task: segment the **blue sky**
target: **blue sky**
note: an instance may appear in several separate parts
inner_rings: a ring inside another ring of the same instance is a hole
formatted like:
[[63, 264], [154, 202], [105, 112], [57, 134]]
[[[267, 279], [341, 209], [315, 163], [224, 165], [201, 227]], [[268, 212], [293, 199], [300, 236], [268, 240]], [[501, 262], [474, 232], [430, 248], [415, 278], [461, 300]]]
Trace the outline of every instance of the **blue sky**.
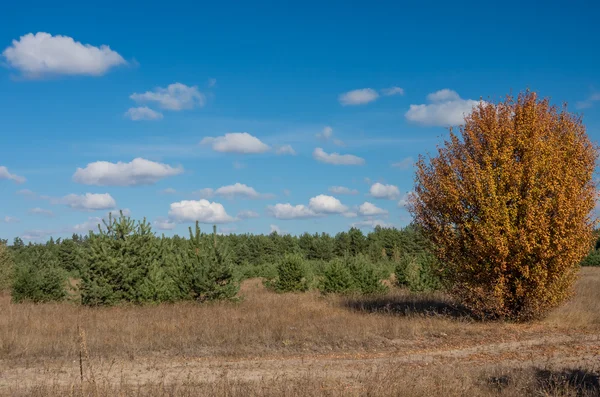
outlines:
[[413, 185], [412, 159], [433, 150], [447, 133], [447, 126], [459, 123], [464, 113], [479, 99], [498, 101], [506, 94], [530, 88], [558, 103], [568, 101], [571, 110], [582, 113], [592, 140], [600, 139], [600, 85], [597, 20], [600, 7], [596, 2], [546, 2], [542, 8], [535, 2], [502, 2], [502, 10], [481, 2], [334, 2], [303, 1], [293, 5], [276, 2], [159, 2], [104, 2], [102, 8], [91, 8], [81, 2], [34, 2], [3, 4], [0, 28], [0, 103], [1, 113], [0, 174], [0, 238], [22, 237], [36, 241], [87, 230], [112, 210], [127, 209], [134, 218], [146, 217], [160, 234], [184, 234], [195, 218], [209, 225], [217, 221], [222, 232], [269, 233], [272, 229], [292, 233], [342, 231], [354, 224], [367, 231], [376, 224], [402, 226], [411, 221], [402, 201]]

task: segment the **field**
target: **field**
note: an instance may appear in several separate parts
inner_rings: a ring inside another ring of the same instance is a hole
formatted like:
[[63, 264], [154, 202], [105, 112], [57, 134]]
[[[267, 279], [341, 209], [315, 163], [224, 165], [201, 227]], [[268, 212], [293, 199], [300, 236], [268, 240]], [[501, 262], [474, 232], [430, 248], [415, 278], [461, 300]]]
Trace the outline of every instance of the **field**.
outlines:
[[345, 396], [361, 395], [444, 396], [600, 396], [600, 268], [582, 268], [575, 295], [569, 302], [542, 321], [525, 324], [474, 321], [464, 312], [452, 308], [450, 299], [439, 293], [417, 294], [398, 289], [378, 298], [322, 296], [318, 293], [278, 294], [266, 290], [258, 278], [243, 282], [240, 302], [205, 304], [182, 303], [147, 306], [122, 306], [106, 308], [89, 308], [68, 303], [46, 304], [12, 304], [8, 295], [0, 296], [0, 395], [22, 396], [77, 395], [106, 396], [228, 395]]

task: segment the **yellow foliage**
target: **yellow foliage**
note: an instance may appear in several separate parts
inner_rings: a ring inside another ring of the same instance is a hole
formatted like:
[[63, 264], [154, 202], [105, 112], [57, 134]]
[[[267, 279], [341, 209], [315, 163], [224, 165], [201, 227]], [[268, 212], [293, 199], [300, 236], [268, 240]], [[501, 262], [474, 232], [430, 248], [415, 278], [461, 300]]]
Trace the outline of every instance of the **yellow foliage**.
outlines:
[[598, 195], [592, 178], [598, 151], [588, 138], [581, 117], [568, 113], [566, 106], [560, 111], [546, 99], [540, 100], [535, 93], [527, 91], [515, 99], [510, 97], [498, 104], [481, 102], [465, 120], [458, 136], [451, 128], [449, 140], [439, 147], [437, 156], [429, 159], [421, 156], [417, 164], [415, 192], [409, 205], [416, 221], [435, 245], [440, 259], [451, 284], [451, 292], [478, 315], [524, 320], [540, 317], [569, 297], [577, 274], [578, 264], [588, 252], [593, 240], [592, 232], [595, 221], [592, 212]]

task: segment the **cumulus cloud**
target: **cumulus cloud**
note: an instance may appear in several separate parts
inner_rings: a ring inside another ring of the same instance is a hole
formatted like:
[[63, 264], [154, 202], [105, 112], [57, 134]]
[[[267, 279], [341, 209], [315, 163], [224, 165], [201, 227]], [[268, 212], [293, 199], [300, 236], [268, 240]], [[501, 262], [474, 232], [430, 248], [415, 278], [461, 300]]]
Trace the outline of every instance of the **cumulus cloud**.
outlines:
[[127, 117], [134, 121], [149, 120], [159, 120], [163, 118], [163, 114], [155, 111], [149, 108], [144, 106], [145, 107], [137, 107], [131, 108], [125, 113], [125, 117]]
[[105, 45], [98, 47], [75, 41], [72, 37], [58, 35], [54, 36], [44, 32], [39, 32], [35, 34], [31, 33], [21, 36], [19, 40], [13, 40], [12, 45], [5, 49], [2, 54], [9, 66], [18, 70], [27, 78], [38, 78], [49, 75], [81, 75], [100, 76], [106, 73], [110, 68], [127, 63], [122, 56]]
[[273, 216], [278, 219], [297, 219], [310, 218], [315, 217], [319, 215], [305, 205], [298, 205], [294, 206], [288, 203], [283, 204], [279, 203], [272, 206], [268, 206], [267, 209], [269, 213]]
[[309, 200], [309, 208], [316, 213], [331, 214], [337, 214], [341, 213], [346, 212], [348, 208], [344, 205], [338, 199], [334, 197], [321, 194]]
[[184, 172], [183, 167], [173, 167], [141, 158], [136, 158], [128, 163], [119, 162], [115, 163], [100, 161], [88, 164], [85, 168], [78, 168], [73, 177], [73, 181], [81, 184], [103, 186], [125, 186], [148, 185], [153, 184], [162, 179], [170, 176], [174, 176]]
[[378, 219], [366, 219], [368, 220], [359, 221], [351, 224], [351, 227], [362, 228], [368, 227], [373, 228], [377, 227], [378, 226], [385, 228], [391, 228], [394, 226], [393, 225], [382, 220]]
[[384, 215], [388, 213], [388, 211], [378, 207], [373, 204], [369, 202], [365, 202], [359, 206], [358, 211], [360, 215], [367, 216]]
[[430, 126], [448, 126], [464, 124], [464, 117], [472, 112], [473, 107], [478, 105], [480, 101], [468, 99], [461, 99], [459, 95], [454, 91], [448, 89], [444, 89], [430, 94], [427, 97], [429, 104], [411, 105], [409, 109], [405, 114], [406, 119], [415, 123]]
[[404, 95], [404, 89], [396, 86], [391, 87], [387, 88], [381, 90], [381, 93], [385, 96]]
[[371, 197], [382, 199], [395, 200], [400, 196], [400, 192], [397, 186], [391, 185], [385, 185], [381, 183], [377, 182], [371, 186], [369, 193]]
[[123, 216], [127, 217], [131, 216], [131, 210], [127, 208], [123, 208], [123, 209], [108, 211], [106, 214], [106, 218], [109, 218], [107, 217], [112, 216], [112, 218], [118, 218], [122, 212]]
[[168, 85], [166, 88], [158, 87], [153, 91], [148, 91], [144, 93], [133, 93], [129, 98], [139, 103], [155, 103], [160, 107], [167, 110], [178, 111], [204, 106], [206, 101], [205, 95], [200, 92], [197, 86], [188, 86], [179, 82]]
[[342, 140], [338, 139], [332, 139], [333, 137], [333, 131], [332, 127], [328, 126], [327, 126], [323, 128], [322, 132], [316, 134], [317, 138], [323, 141], [329, 141], [331, 138], [333, 143], [337, 146], [345, 146], [344, 142]]
[[257, 212], [249, 210], [242, 210], [244, 211], [240, 211], [237, 215], [237, 218], [242, 219], [258, 218], [260, 216]]
[[299, 219], [323, 216], [329, 214], [343, 214], [348, 211], [348, 207], [342, 204], [337, 198], [321, 194], [310, 199], [308, 206], [302, 205], [294, 205], [287, 203], [279, 203], [273, 206], [268, 206], [267, 209], [271, 215], [278, 219]]
[[393, 163], [392, 166], [392, 167], [402, 169], [402, 170], [411, 168], [413, 166], [414, 162], [413, 158], [412, 157], [408, 157], [398, 162]]
[[272, 224], [270, 226], [270, 233], [273, 233], [282, 234], [282, 231], [279, 226]]
[[51, 217], [55, 215], [54, 214], [53, 211], [45, 209], [39, 208], [41, 207], [35, 207], [37, 208], [33, 208], [28, 211], [29, 214], [42, 215]]
[[[104, 227], [102, 220], [102, 218], [98, 217], [89, 217], [87, 221], [77, 224], [72, 227], [70, 231], [79, 234], [87, 234], [89, 231], [98, 232], [100, 228]], [[59, 231], [49, 232], [49, 234], [67, 232], [67, 229]]]
[[3, 166], [0, 166], [0, 179], [6, 179], [14, 181], [16, 183], [21, 184], [25, 182], [26, 178], [23, 177], [15, 174], [10, 173], [7, 167]]
[[211, 145], [212, 149], [218, 152], [235, 153], [252, 154], [263, 153], [269, 150], [271, 148], [255, 137], [246, 132], [240, 133], [228, 133], [223, 136], [217, 137], [206, 137], [199, 143], [202, 145]]
[[53, 204], [64, 204], [74, 209], [87, 211], [104, 210], [112, 209], [116, 208], [116, 202], [110, 194], [106, 193], [102, 194], [87, 193], [83, 195], [70, 194], [59, 199], [52, 199]]
[[328, 126], [325, 126], [322, 131], [321, 133], [317, 133], [316, 136], [317, 138], [326, 140], [332, 137], [333, 135], [333, 131], [332, 127]]
[[329, 192], [333, 194], [344, 195], [355, 195], [359, 193], [357, 189], [351, 189], [347, 187], [341, 186], [331, 186], [333, 187], [329, 187]]
[[415, 192], [409, 192], [402, 196], [402, 197], [398, 202], [397, 204], [399, 208], [405, 208], [409, 203], [409, 201], [414, 193]]
[[197, 201], [193, 200], [186, 200], [170, 204], [169, 218], [174, 221], [180, 223], [198, 221], [202, 223], [226, 223], [234, 221], [235, 219], [227, 214], [225, 209], [222, 204], [202, 199]]
[[600, 101], [600, 93], [593, 93], [585, 100], [576, 102], [575, 107], [578, 109], [582, 109], [591, 108], [594, 104], [596, 102]]
[[34, 192], [29, 189], [23, 189], [19, 190], [15, 193], [17, 194], [29, 197], [33, 197], [36, 196], [35, 192]]
[[281, 155], [286, 155], [284, 154], [292, 155], [296, 155], [296, 153], [292, 146], [288, 144], [286, 145], [284, 145], [276, 147], [275, 152], [276, 154]]
[[156, 229], [161, 230], [172, 230], [176, 227], [176, 223], [164, 218], [157, 218], [153, 223], [153, 225]]
[[370, 88], [365, 88], [363, 89], [358, 89], [347, 92], [339, 95], [338, 99], [340, 103], [344, 106], [363, 105], [374, 101], [380, 96], [374, 89]]
[[338, 153], [333, 153], [329, 154], [325, 152], [322, 148], [316, 148], [313, 153], [313, 158], [318, 161], [325, 163], [336, 165], [361, 165], [365, 164], [365, 160], [363, 158], [353, 155], [348, 154], [342, 155]]
[[264, 194], [259, 193], [253, 188], [244, 184], [236, 183], [232, 185], [223, 186], [217, 189], [207, 188], [201, 189], [193, 193], [203, 198], [207, 198], [215, 196], [219, 196], [231, 199], [238, 197], [253, 199], [271, 198], [274, 196], [268, 193]]

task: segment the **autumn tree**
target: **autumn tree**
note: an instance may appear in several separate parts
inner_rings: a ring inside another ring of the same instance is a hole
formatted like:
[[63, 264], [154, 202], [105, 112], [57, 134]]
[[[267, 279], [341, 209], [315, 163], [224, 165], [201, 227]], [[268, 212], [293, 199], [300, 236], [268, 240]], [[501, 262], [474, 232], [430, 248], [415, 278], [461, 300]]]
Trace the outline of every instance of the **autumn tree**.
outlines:
[[538, 99], [535, 93], [527, 91], [516, 98], [510, 97], [498, 104], [480, 102], [465, 119], [457, 134], [451, 128], [449, 138], [438, 150], [437, 157], [427, 158], [421, 156], [417, 164], [415, 191], [409, 207], [417, 223], [434, 244], [452, 293], [476, 314], [522, 321], [540, 317], [571, 295], [579, 263], [588, 252], [593, 242], [593, 210], [596, 198], [596, 190], [592, 178], [597, 157], [596, 147], [589, 140], [580, 117], [551, 105], [548, 99]]

